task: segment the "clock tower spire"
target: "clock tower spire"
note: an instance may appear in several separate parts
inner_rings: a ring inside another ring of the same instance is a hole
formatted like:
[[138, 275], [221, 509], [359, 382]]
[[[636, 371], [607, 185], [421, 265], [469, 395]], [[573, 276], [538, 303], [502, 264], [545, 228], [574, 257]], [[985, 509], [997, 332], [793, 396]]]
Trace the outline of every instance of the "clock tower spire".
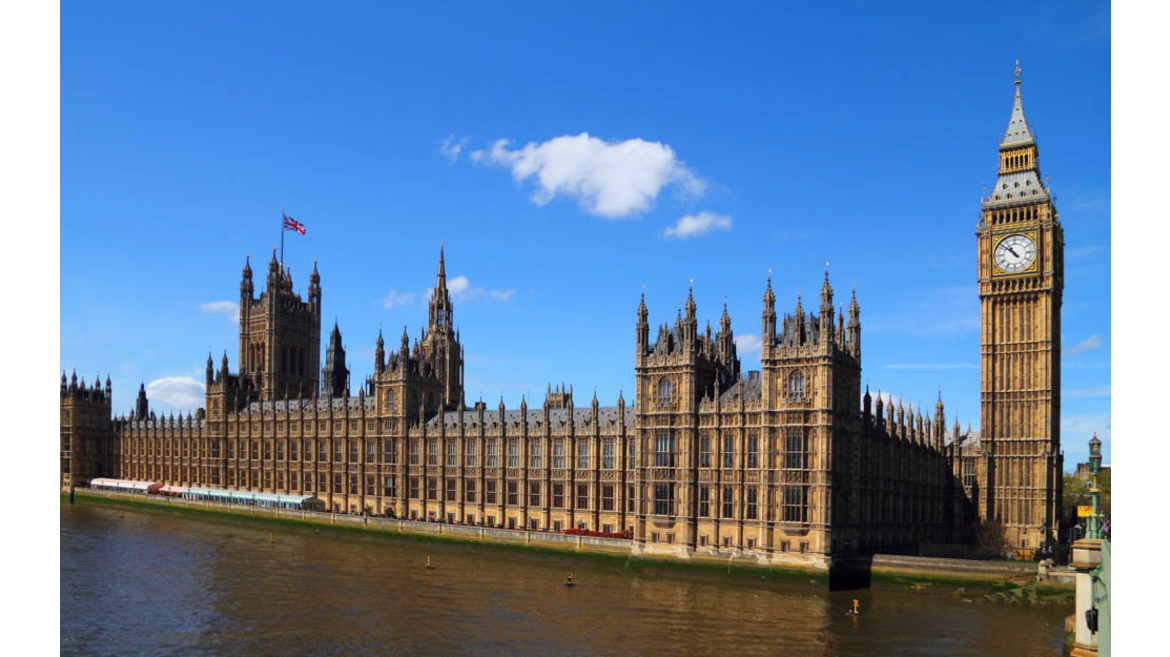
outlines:
[[1014, 98], [1008, 127], [999, 144], [999, 164], [996, 183], [983, 200], [977, 231], [979, 292], [981, 309], [981, 444], [988, 458], [984, 493], [977, 503], [980, 520], [1000, 522], [1012, 549], [1036, 550], [1046, 539], [1055, 538], [1060, 515], [1063, 467], [1060, 451], [1060, 322], [1063, 286], [1063, 231], [1048, 187], [1041, 183], [1037, 142], [1024, 116], [1019, 65], [1017, 60]]

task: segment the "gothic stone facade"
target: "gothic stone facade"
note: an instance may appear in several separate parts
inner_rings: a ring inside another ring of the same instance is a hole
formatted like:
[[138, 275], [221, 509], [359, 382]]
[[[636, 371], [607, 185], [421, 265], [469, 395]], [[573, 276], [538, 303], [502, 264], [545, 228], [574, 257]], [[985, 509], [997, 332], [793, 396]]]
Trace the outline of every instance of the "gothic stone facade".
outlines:
[[[321, 280], [315, 265], [306, 302], [293, 292], [291, 274], [272, 256], [265, 291], [255, 300], [247, 263], [241, 281], [240, 372], [231, 373], [226, 351], [217, 370], [208, 355], [205, 406], [192, 417], [159, 417], [148, 411], [144, 390], [130, 415], [110, 418], [110, 381], [104, 390], [62, 380], [62, 485], [108, 476], [173, 484], [317, 495], [334, 511], [555, 531], [573, 528], [628, 534], [637, 552], [684, 555], [750, 553], [760, 560], [822, 566], [841, 553], [914, 550], [920, 544], [970, 541], [972, 521], [1001, 519], [1015, 544], [1036, 547], [1059, 514], [1058, 356], [1060, 231], [1045, 189], [1042, 196], [988, 199], [979, 229], [981, 298], [984, 304], [983, 437], [947, 430], [941, 395], [932, 415], [887, 405], [861, 389], [861, 321], [856, 294], [840, 312], [826, 271], [817, 312], [806, 311], [799, 296], [792, 312], [778, 318], [770, 278], [762, 298], [762, 370], [742, 374], [726, 307], [716, 332], [699, 330], [692, 295], [670, 324], [661, 324], [652, 343], [645, 299], [638, 305], [635, 332], [636, 399], [629, 408], [621, 395], [616, 407], [576, 407], [571, 387], [549, 388], [540, 408], [466, 405], [463, 395], [463, 356], [441, 255], [425, 330], [412, 342], [404, 329], [398, 349], [387, 352], [382, 335], [377, 337], [373, 373], [352, 397], [339, 330], [335, 325], [319, 379]], [[992, 269], [998, 242], [1026, 230], [1043, 254], [1027, 271], [1001, 276]], [[1020, 173], [1034, 177], [1035, 142], [1005, 141], [1001, 183]]]

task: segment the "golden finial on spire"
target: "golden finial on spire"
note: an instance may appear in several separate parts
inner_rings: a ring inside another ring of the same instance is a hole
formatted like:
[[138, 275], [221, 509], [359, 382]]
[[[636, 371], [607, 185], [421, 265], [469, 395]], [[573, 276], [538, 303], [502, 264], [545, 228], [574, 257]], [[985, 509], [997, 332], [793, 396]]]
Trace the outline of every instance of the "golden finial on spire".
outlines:
[[1019, 65], [1019, 60], [1017, 59], [1015, 63], [1014, 75], [1015, 77], [1015, 83], [1018, 84], [1020, 83], [1020, 74], [1022, 73], [1022, 69]]

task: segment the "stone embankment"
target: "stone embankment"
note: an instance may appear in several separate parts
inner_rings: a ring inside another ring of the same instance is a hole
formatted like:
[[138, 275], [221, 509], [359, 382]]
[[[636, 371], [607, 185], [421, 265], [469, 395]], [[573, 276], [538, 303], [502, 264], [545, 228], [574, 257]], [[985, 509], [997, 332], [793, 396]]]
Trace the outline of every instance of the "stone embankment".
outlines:
[[[717, 558], [704, 555], [693, 555], [686, 559], [635, 554], [635, 543], [626, 539], [571, 535], [550, 532], [504, 529], [297, 510], [287, 510], [93, 489], [75, 489], [78, 496], [94, 497], [180, 510], [203, 511], [264, 519], [297, 522], [360, 530], [369, 530], [465, 541], [475, 541], [577, 552], [590, 552], [660, 562], [686, 562], [722, 568], [730, 567], [799, 572], [820, 578], [825, 572], [813, 572], [796, 564], [764, 564], [748, 555], [734, 554]], [[894, 555], [876, 555], [862, 559], [851, 559], [841, 565], [868, 571], [876, 575], [903, 576], [915, 579], [966, 580], [1018, 582], [1036, 577], [1036, 564]], [[1061, 586], [1059, 574], [1054, 572], [1055, 585]]]

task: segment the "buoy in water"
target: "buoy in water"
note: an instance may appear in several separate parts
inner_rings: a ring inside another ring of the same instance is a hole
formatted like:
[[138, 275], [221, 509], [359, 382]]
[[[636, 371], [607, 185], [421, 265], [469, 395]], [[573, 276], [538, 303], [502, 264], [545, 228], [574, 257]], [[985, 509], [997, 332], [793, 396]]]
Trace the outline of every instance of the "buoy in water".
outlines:
[[569, 573], [568, 576], [564, 582], [564, 586], [571, 587], [575, 586], [572, 573]]
[[434, 569], [434, 567], [431, 562], [431, 558], [428, 554], [425, 568], [428, 569]]
[[853, 599], [853, 608], [845, 613], [848, 615], [855, 616], [859, 616], [859, 611], [858, 607], [859, 603], [858, 599]]

